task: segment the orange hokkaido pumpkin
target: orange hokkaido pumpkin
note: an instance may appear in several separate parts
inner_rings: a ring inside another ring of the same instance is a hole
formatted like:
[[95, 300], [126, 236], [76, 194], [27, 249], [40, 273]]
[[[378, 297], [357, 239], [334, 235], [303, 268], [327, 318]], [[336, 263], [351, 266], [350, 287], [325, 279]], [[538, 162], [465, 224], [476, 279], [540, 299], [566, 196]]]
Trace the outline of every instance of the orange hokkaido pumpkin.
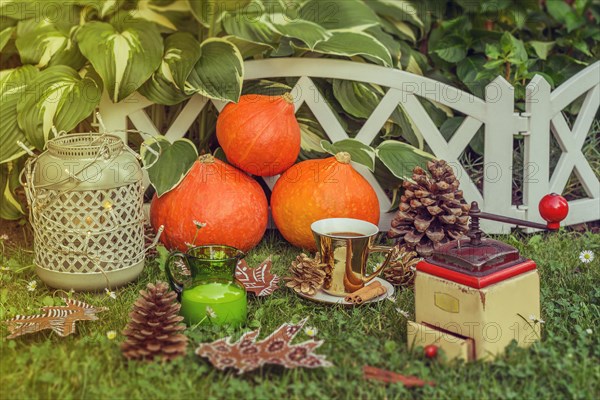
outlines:
[[[205, 155], [196, 161], [189, 173], [176, 188], [160, 197], [154, 196], [150, 210], [152, 227], [156, 230], [163, 224], [164, 230], [160, 239], [170, 249], [188, 250], [186, 243], [197, 245], [214, 244], [229, 245], [244, 251], [248, 251], [259, 243], [267, 227], [268, 215], [268, 205], [264, 191], [256, 181], [242, 172], [210, 155]], [[195, 222], [207, 225], [198, 230]]]
[[287, 93], [281, 96], [247, 95], [241, 96], [238, 103], [230, 103], [223, 109], [218, 118], [216, 128], [217, 138], [226, 155], [229, 162], [239, 168], [251, 174], [261, 176], [273, 176], [281, 173], [293, 165], [297, 158], [300, 151], [301, 137], [300, 128], [295, 116], [293, 101], [291, 94]]
[[286, 240], [296, 246], [309, 250], [315, 251], [316, 247], [310, 226], [314, 222], [321, 219], [342, 217], [359, 219], [378, 224], [380, 215], [380, 210], [377, 195], [367, 180], [350, 166], [350, 155], [342, 151], [334, 157], [303, 161], [290, 168], [279, 178], [273, 189], [271, 199], [271, 208], [274, 221], [277, 227]]

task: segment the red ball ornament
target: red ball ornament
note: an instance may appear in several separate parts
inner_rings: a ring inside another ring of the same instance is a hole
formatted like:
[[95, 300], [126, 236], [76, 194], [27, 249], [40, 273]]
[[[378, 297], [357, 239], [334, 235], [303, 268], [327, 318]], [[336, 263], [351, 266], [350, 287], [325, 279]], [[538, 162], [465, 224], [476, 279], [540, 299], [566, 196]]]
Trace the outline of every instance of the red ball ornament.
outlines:
[[569, 207], [567, 200], [562, 196], [555, 193], [546, 195], [542, 198], [538, 206], [541, 217], [548, 222], [547, 227], [548, 229], [555, 230], [559, 229], [560, 225], [560, 221], [564, 220], [568, 213]]
[[438, 346], [434, 345], [427, 345], [424, 349], [424, 354], [426, 358], [432, 359], [437, 357], [438, 351]]

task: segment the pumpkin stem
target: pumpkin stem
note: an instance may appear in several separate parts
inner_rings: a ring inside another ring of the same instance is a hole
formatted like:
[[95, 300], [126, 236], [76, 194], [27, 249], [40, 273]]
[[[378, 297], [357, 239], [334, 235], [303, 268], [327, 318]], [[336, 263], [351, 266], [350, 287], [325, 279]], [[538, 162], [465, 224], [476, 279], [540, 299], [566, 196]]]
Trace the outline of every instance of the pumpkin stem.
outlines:
[[290, 92], [286, 92], [288, 93], [285, 93], [281, 96], [284, 100], [290, 104], [292, 104], [294, 103], [294, 99]]
[[345, 164], [349, 164], [351, 160], [351, 155], [347, 152], [340, 152], [335, 155], [336, 160], [341, 163]]
[[202, 163], [211, 164], [215, 162], [215, 159], [213, 155], [209, 154], [205, 154], [198, 157], [198, 161], [199, 161]]

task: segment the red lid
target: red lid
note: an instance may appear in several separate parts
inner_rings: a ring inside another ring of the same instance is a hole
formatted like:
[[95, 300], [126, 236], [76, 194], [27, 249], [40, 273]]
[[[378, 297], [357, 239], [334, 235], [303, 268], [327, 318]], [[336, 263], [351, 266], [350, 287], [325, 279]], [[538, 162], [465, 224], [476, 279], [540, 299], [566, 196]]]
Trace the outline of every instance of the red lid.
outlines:
[[418, 263], [416, 267], [417, 270], [434, 276], [474, 288], [479, 289], [505, 280], [529, 271], [536, 269], [536, 264], [532, 260], [524, 259], [517, 263], [501, 269], [495, 269], [485, 275], [481, 274], [474, 274], [470, 271], [464, 270], [462, 273], [460, 270], [452, 269], [442, 266], [433, 264], [431, 259], [427, 259]]

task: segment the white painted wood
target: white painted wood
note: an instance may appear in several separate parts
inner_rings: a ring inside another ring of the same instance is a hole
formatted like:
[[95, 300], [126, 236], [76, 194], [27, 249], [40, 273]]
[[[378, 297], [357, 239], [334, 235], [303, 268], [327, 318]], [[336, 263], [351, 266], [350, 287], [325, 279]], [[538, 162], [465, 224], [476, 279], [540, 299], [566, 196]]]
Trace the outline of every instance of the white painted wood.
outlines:
[[[512, 207], [512, 181], [513, 147], [514, 135], [518, 133], [518, 123], [514, 113], [515, 108], [514, 101], [514, 88], [502, 77], [498, 77], [485, 88], [486, 105], [488, 112], [485, 128], [484, 155], [484, 168], [483, 197], [485, 199], [483, 208], [486, 212], [519, 218], [524, 217], [524, 211]], [[504, 233], [510, 233], [511, 225], [489, 221], [481, 222], [482, 229], [487, 232]]]
[[[581, 153], [581, 146], [598, 107], [600, 62], [588, 67], [553, 91], [542, 77], [536, 76], [527, 87], [527, 113], [520, 115], [515, 113], [513, 89], [501, 76], [486, 87], [486, 98], [482, 99], [443, 83], [403, 71], [362, 63], [339, 60], [282, 58], [249, 61], [245, 63], [245, 80], [285, 77], [300, 77], [293, 90], [296, 112], [304, 103], [309, 107], [332, 141], [339, 141], [348, 137], [331, 108], [320, 94], [310, 78], [335, 78], [371, 83], [390, 88], [383, 99], [357, 135], [358, 139], [370, 145], [398, 103], [404, 108], [435, 155], [450, 162], [457, 172], [467, 199], [477, 201], [485, 211], [541, 222], [536, 208], [540, 198], [552, 189], [560, 193], [572, 169], [579, 176], [590, 198], [570, 202], [571, 210], [567, 223], [577, 223], [600, 218], [600, 185]], [[118, 104], [113, 104], [105, 95], [99, 107], [108, 130], [125, 130], [128, 117], [138, 129], [154, 134], [158, 132], [142, 109], [152, 103], [137, 93]], [[486, 178], [482, 195], [457, 160], [482, 124], [485, 126], [485, 166]], [[524, 204], [520, 207], [511, 205], [513, 140], [515, 134], [525, 134], [525, 163], [531, 167], [523, 188]], [[418, 99], [425, 98], [465, 114], [466, 118], [450, 140], [445, 140]], [[184, 136], [208, 100], [197, 94], [189, 100], [178, 117], [165, 134], [172, 141]], [[382, 211], [380, 229], [387, 230], [393, 213], [386, 213], [390, 205], [390, 200], [367, 168], [354, 164], [373, 186], [378, 195]], [[578, 119], [573, 128], [569, 129], [559, 112], [584, 93], [588, 93]], [[551, 178], [549, 174], [549, 145], [551, 130], [555, 133], [565, 153]], [[487, 221], [482, 224], [488, 233], [506, 232], [509, 228], [505, 225]], [[264, 179], [271, 189], [279, 177], [269, 177]], [[219, 111], [225, 106], [225, 102], [210, 100]]]
[[529, 133], [524, 140], [524, 152], [523, 203], [526, 209], [526, 219], [534, 222], [545, 223], [537, 211], [537, 205], [543, 196], [547, 194], [549, 189], [548, 184], [550, 177], [550, 122], [552, 113], [550, 102], [551, 85], [541, 76], [537, 74], [526, 87], [526, 112], [530, 114], [530, 122]]
[[[574, 172], [589, 198], [569, 201], [570, 210], [563, 224], [568, 225], [600, 219], [600, 181], [585, 158], [581, 150], [600, 105], [600, 62], [596, 62], [569, 79], [552, 92], [550, 86], [541, 76], [536, 76], [527, 87], [527, 100], [526, 107], [530, 121], [530, 135], [526, 139], [526, 164], [533, 168], [530, 174], [526, 176], [523, 189], [524, 193], [524, 202], [527, 206], [527, 220], [543, 222], [538, 213], [537, 204], [544, 195], [551, 192], [559, 193], [563, 191], [572, 172]], [[561, 111], [582, 95], [586, 96], [573, 127], [569, 127]], [[554, 136], [563, 152], [551, 177], [549, 168], [550, 134]]]
[[187, 132], [203, 109], [208, 103], [208, 98], [200, 96], [193, 96], [186, 104], [178, 116], [165, 134], [165, 137], [172, 142], [182, 137], [181, 132]]

